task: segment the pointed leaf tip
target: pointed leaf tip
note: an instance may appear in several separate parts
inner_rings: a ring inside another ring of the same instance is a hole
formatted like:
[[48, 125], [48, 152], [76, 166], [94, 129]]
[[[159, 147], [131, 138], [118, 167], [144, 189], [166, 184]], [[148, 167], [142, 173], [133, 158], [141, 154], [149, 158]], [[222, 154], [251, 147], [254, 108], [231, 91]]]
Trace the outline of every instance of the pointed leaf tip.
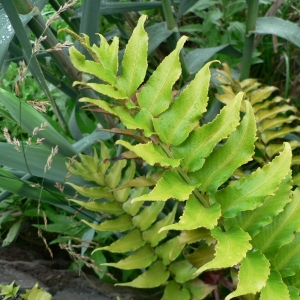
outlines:
[[164, 173], [157, 183], [153, 190], [149, 194], [143, 195], [132, 200], [133, 202], [138, 201], [143, 201], [147, 200], [156, 201], [166, 201], [171, 198], [174, 198], [180, 201], [184, 201], [184, 200], [188, 199], [195, 187], [186, 183], [177, 172], [172, 170], [169, 170], [164, 172]]
[[218, 143], [223, 139], [227, 138], [236, 128], [239, 124], [240, 116], [240, 109], [243, 96], [240, 92], [230, 103], [223, 108], [213, 121], [202, 126], [192, 131], [188, 138], [180, 145], [172, 148], [172, 152], [176, 158], [183, 157], [181, 164], [182, 167], [189, 172], [194, 172], [201, 169], [206, 159], [210, 154]]
[[174, 84], [180, 76], [181, 70], [179, 58], [179, 54], [184, 44], [188, 37], [182, 36], [178, 42], [176, 47], [161, 63], [153, 73], [142, 89], [137, 95], [137, 100], [141, 108], [147, 109], [154, 117], [160, 114], [166, 110], [169, 106], [173, 99], [172, 94], [172, 88]]
[[222, 207], [223, 216], [227, 218], [231, 218], [235, 216], [241, 211], [252, 210], [262, 205], [265, 196], [272, 196], [277, 189], [280, 183], [287, 175], [290, 170], [291, 158], [291, 148], [289, 144], [285, 142], [285, 148], [281, 153], [268, 164], [252, 173], [248, 176], [244, 177], [216, 193], [214, 197], [215, 197], [216, 202], [220, 203]]
[[213, 204], [210, 208], [205, 208], [192, 194], [187, 202], [183, 214], [180, 218], [179, 222], [177, 223], [166, 226], [160, 229], [159, 232], [166, 230], [193, 230], [198, 228], [203, 227], [210, 229], [213, 229], [217, 225], [217, 221], [221, 215], [221, 209], [218, 203]]
[[143, 14], [138, 21], [138, 23], [133, 32], [131, 36], [125, 49], [124, 56], [122, 62], [122, 72], [121, 76], [117, 80], [117, 84], [120, 89], [123, 89], [128, 97], [131, 97], [142, 83], [146, 74], [147, 69], [148, 65], [147, 59], [148, 49], [148, 36], [144, 28], [144, 24], [146, 20], [147, 16]]
[[257, 251], [252, 251], [248, 252], [246, 257], [242, 260], [241, 265], [239, 272], [239, 281], [236, 290], [228, 295], [224, 300], [229, 300], [236, 297], [248, 294], [254, 294], [258, 292], [265, 286], [269, 276], [270, 272], [270, 264], [268, 260], [261, 252], [256, 250]]
[[209, 62], [198, 72], [194, 80], [185, 88], [174, 102], [170, 105], [169, 109], [162, 114], [159, 118], [154, 119], [154, 126], [161, 140], [167, 144], [178, 145], [185, 141], [191, 131], [199, 125], [199, 120], [204, 112], [205, 112], [208, 101], [208, 91], [210, 79], [210, 71], [209, 67], [212, 62]]
[[[231, 267], [239, 263], [245, 257], [247, 252], [252, 248], [251, 244], [249, 242], [251, 239], [250, 235], [238, 227], [234, 226], [225, 232], [221, 231], [217, 226], [211, 232], [213, 237], [218, 241], [215, 247], [215, 258], [211, 261], [207, 263], [196, 271], [194, 275], [198, 275], [205, 271], [209, 269], [219, 269], [224, 268]], [[234, 251], [231, 250], [234, 249]]]
[[132, 281], [131, 282], [116, 284], [118, 286], [128, 286], [138, 288], [152, 288], [160, 286], [166, 283], [169, 277], [170, 273], [170, 272], [166, 270], [165, 266], [163, 265], [161, 261], [156, 261], [154, 264], [149, 267], [149, 269]]

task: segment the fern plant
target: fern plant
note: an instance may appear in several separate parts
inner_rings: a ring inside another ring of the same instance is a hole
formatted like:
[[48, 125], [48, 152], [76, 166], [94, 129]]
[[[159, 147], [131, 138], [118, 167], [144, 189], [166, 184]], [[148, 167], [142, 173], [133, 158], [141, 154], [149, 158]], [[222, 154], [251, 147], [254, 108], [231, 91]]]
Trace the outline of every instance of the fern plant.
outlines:
[[[99, 160], [96, 150], [94, 156], [80, 155], [80, 160], [68, 166], [72, 174], [80, 175], [86, 180], [96, 184], [95, 186], [83, 187], [69, 183], [78, 193], [91, 199], [87, 202], [75, 199], [70, 200], [89, 210], [102, 213], [103, 217], [100, 224], [96, 224], [83, 220], [90, 227], [98, 231], [118, 232], [120, 239], [107, 246], [100, 247], [94, 251], [106, 251], [125, 255], [119, 262], [105, 263], [104, 265], [125, 270], [148, 268], [147, 271], [131, 282], [116, 284], [141, 288], [153, 288], [167, 283], [172, 289], [179, 290], [178, 282], [186, 288], [182, 295], [192, 293], [198, 299], [203, 298], [213, 290], [216, 286], [207, 284], [191, 275], [197, 270], [192, 265], [183, 259], [181, 253], [186, 244], [187, 235], [177, 236], [167, 239], [168, 229], [158, 234], [159, 230], [165, 226], [173, 224], [177, 208], [176, 204], [170, 211], [163, 201], [150, 202], [146, 201], [138, 201], [131, 203], [132, 199], [147, 194], [149, 189], [147, 185], [153, 185], [153, 178], [142, 177], [134, 180], [135, 170], [135, 164], [133, 160], [128, 166], [125, 160], [119, 160], [111, 166], [108, 148], [101, 142], [101, 159]], [[176, 282], [169, 280], [171, 272], [177, 278]], [[189, 272], [181, 274], [180, 268], [186, 268]], [[143, 185], [140, 187], [131, 188], [131, 185]], [[167, 291], [164, 299], [170, 299]]]
[[[224, 70], [218, 70], [217, 78], [221, 83], [222, 94], [216, 94], [217, 99], [223, 103], [228, 104], [233, 98], [236, 93], [241, 91], [245, 93], [245, 97], [249, 100], [253, 108], [257, 126], [257, 141], [254, 143], [258, 151], [253, 158], [262, 165], [267, 163], [284, 148], [283, 141], [288, 139], [291, 147], [295, 154], [292, 158], [292, 165], [297, 166], [300, 162], [300, 158], [298, 149], [300, 145], [299, 138], [293, 134], [300, 132], [298, 111], [296, 107], [289, 104], [290, 99], [285, 99], [280, 96], [271, 97], [271, 94], [278, 89], [273, 86], [263, 86], [255, 79], [248, 79], [241, 81], [235, 80], [232, 76], [230, 68], [227, 64], [223, 64]], [[294, 186], [300, 184], [300, 175], [296, 173], [293, 179]], [[297, 172], [299, 170], [295, 168]]]
[[[97, 225], [88, 224], [98, 230], [125, 232], [125, 236], [111, 245], [98, 249], [119, 252], [126, 251], [129, 257], [109, 265], [119, 268], [141, 269], [142, 274], [130, 282], [120, 284], [140, 288], [164, 286], [165, 290], [162, 299], [203, 299], [215, 286], [206, 286], [200, 279], [204, 272], [222, 269], [230, 270], [232, 281], [237, 284], [233, 290], [230, 286], [225, 300], [241, 296], [247, 299], [299, 299], [300, 232], [300, 189], [292, 191], [291, 172], [290, 168], [292, 156], [291, 146], [286, 142], [282, 151], [273, 160], [249, 174], [237, 180], [232, 176], [233, 172], [251, 160], [254, 153], [256, 137], [256, 121], [252, 106], [240, 92], [225, 106], [211, 123], [200, 126], [200, 120], [207, 107], [211, 63], [206, 64], [196, 75], [194, 79], [180, 94], [173, 97], [172, 90], [181, 73], [179, 54], [187, 37], [180, 38], [175, 50], [164, 59], [146, 82], [148, 37], [144, 29], [146, 17], [142, 15], [126, 47], [120, 69], [118, 59], [118, 41], [116, 37], [109, 45], [102, 35], [100, 47], [90, 44], [87, 36], [77, 37], [79, 41], [89, 52], [94, 60], [88, 60], [74, 47], [70, 48], [71, 60], [79, 71], [90, 74], [100, 79], [100, 83], [74, 82], [111, 98], [107, 101], [84, 98], [80, 100], [91, 104], [121, 120], [119, 130], [137, 141], [131, 142], [120, 140], [116, 143], [127, 149], [119, 158], [128, 159], [140, 158], [150, 166], [159, 166], [164, 170], [156, 182], [144, 184], [142, 178], [134, 178], [133, 162], [121, 177], [121, 171], [127, 162], [120, 160], [109, 169], [103, 161], [99, 163], [97, 157], [82, 157], [70, 171], [96, 183], [96, 188], [73, 186], [78, 192], [92, 199], [92, 202], [76, 202], [81, 205], [109, 215], [113, 219], [104, 221]], [[158, 217], [158, 212], [165, 213], [164, 206], [167, 199], [174, 199], [176, 204], [167, 215]], [[146, 193], [134, 188], [130, 191], [131, 186], [150, 186], [154, 186]], [[184, 208], [182, 215], [176, 219], [177, 205]], [[116, 207], [116, 211], [106, 210], [109, 206]], [[102, 146], [101, 152], [107, 153], [106, 147]], [[106, 159], [108, 155], [102, 154], [102, 159]], [[241, 106], [245, 113], [240, 115]], [[150, 205], [142, 206], [149, 201]]]

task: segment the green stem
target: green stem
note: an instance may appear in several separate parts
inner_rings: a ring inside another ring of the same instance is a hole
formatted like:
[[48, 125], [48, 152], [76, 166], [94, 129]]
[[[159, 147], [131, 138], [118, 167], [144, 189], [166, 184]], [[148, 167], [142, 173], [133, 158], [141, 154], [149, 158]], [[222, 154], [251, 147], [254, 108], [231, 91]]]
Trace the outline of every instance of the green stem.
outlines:
[[[175, 20], [172, 9], [172, 5], [170, 0], [162, 0], [162, 5], [167, 27], [169, 30], [173, 30], [174, 32], [168, 39], [169, 45], [172, 51], [175, 49], [177, 43], [181, 36], [179, 32], [178, 26]], [[182, 67], [182, 75], [185, 82], [188, 79], [190, 74], [189, 73], [188, 69], [184, 55], [183, 50], [182, 50], [180, 54], [180, 59]]]
[[[200, 202], [204, 207], [209, 207], [209, 205], [201, 193], [196, 189], [193, 192], [194, 195]], [[187, 184], [192, 185], [191, 181], [189, 177], [180, 166], [176, 168], [178, 173]], [[161, 143], [160, 144], [161, 147], [168, 156], [170, 158], [174, 158], [168, 147], [165, 144]]]
[[[68, 24], [73, 31], [78, 32], [79, 32], [80, 24], [80, 23], [77, 18], [70, 20], [74, 15], [74, 11], [72, 8], [68, 8], [67, 10], [61, 13], [60, 12], [60, 17], [64, 20], [66, 24]], [[49, 0], [49, 4], [54, 8], [54, 10], [58, 11], [60, 7], [57, 2], [56, 0]]]
[[286, 73], [285, 90], [285, 94], [284, 94], [285, 96], [283, 97], [288, 98], [289, 94], [290, 72], [290, 66], [289, 57], [286, 52], [283, 52], [284, 58], [285, 59]]
[[240, 80], [245, 80], [243, 79], [249, 78], [251, 62], [253, 52], [254, 40], [255, 34], [251, 32], [255, 30], [258, 12], [259, 4], [259, 0], [253, 0], [251, 1], [247, 1], [248, 7], [249, 7], [247, 20], [246, 25], [246, 35], [243, 54], [241, 66], [241, 71]]
[[[201, 193], [196, 189], [193, 192], [194, 195], [200, 202], [204, 207], [209, 207], [208, 203], [207, 202]], [[189, 177], [188, 176], [183, 170], [181, 167], [179, 167], [177, 168], [178, 172], [185, 181], [187, 184], [192, 185], [192, 184]]]
[[12, 1], [15, 6], [18, 13], [21, 14], [28, 14], [32, 11], [34, 7], [30, 1], [24, 0], [14, 0]]
[[162, 4], [163, 10], [167, 25], [167, 28], [170, 30], [174, 30], [177, 26], [175, 19], [173, 15], [171, 1], [169, 0], [162, 0]]
[[[36, 15], [38, 16], [33, 17], [28, 24], [29, 27], [37, 38], [43, 35], [48, 37], [42, 42], [42, 44], [46, 50], [54, 47], [59, 43], [55, 36], [52, 32], [51, 29], [46, 27], [46, 23], [44, 19], [41, 15]], [[79, 74], [77, 69], [72, 64], [69, 57], [65, 51], [53, 51], [50, 55], [62, 72], [71, 82], [75, 80], [80, 80], [81, 78]]]

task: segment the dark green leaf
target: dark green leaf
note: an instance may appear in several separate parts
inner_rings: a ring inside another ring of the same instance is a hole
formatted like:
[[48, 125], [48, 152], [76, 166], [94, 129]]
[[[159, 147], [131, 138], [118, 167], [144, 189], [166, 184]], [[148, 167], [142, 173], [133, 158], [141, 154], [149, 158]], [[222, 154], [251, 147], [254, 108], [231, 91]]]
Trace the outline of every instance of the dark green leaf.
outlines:
[[261, 17], [263, 18], [258, 18], [256, 24], [256, 28], [253, 33], [262, 34], [269, 34], [276, 35], [285, 39], [299, 47], [300, 47], [300, 38], [299, 40], [300, 32], [300, 27], [294, 23], [275, 17]]
[[222, 45], [217, 47], [198, 49], [193, 50], [188, 53], [186, 57], [186, 63], [190, 74], [194, 74], [198, 72], [201, 68], [211, 57], [217, 53], [221, 53], [233, 56], [241, 56], [241, 53], [232, 46], [227, 44], [226, 45]]

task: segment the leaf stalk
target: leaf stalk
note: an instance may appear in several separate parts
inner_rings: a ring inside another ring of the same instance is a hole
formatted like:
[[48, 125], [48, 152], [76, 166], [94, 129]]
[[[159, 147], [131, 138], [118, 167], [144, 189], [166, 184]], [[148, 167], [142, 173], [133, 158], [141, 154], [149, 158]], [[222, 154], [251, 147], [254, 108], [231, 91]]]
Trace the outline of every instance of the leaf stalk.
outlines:
[[244, 48], [242, 60], [241, 65], [241, 69], [240, 80], [245, 80], [243, 79], [249, 78], [251, 62], [251, 60], [254, 48], [254, 40], [255, 34], [251, 32], [254, 31], [256, 27], [256, 23], [257, 19], [259, 4], [259, 0], [254, 0], [250, 1], [247, 1], [248, 6], [249, 8], [248, 12], [248, 16], [246, 24], [246, 34]]
[[[191, 181], [189, 177], [180, 166], [176, 168], [176, 169], [178, 173], [187, 184], [192, 185]], [[200, 192], [196, 189], [193, 192], [194, 195], [204, 207], [209, 207], [208, 203], [207, 202]], [[161, 147], [168, 156], [170, 158], [174, 158], [172, 154], [166, 145], [162, 143], [160, 143], [160, 145]]]

